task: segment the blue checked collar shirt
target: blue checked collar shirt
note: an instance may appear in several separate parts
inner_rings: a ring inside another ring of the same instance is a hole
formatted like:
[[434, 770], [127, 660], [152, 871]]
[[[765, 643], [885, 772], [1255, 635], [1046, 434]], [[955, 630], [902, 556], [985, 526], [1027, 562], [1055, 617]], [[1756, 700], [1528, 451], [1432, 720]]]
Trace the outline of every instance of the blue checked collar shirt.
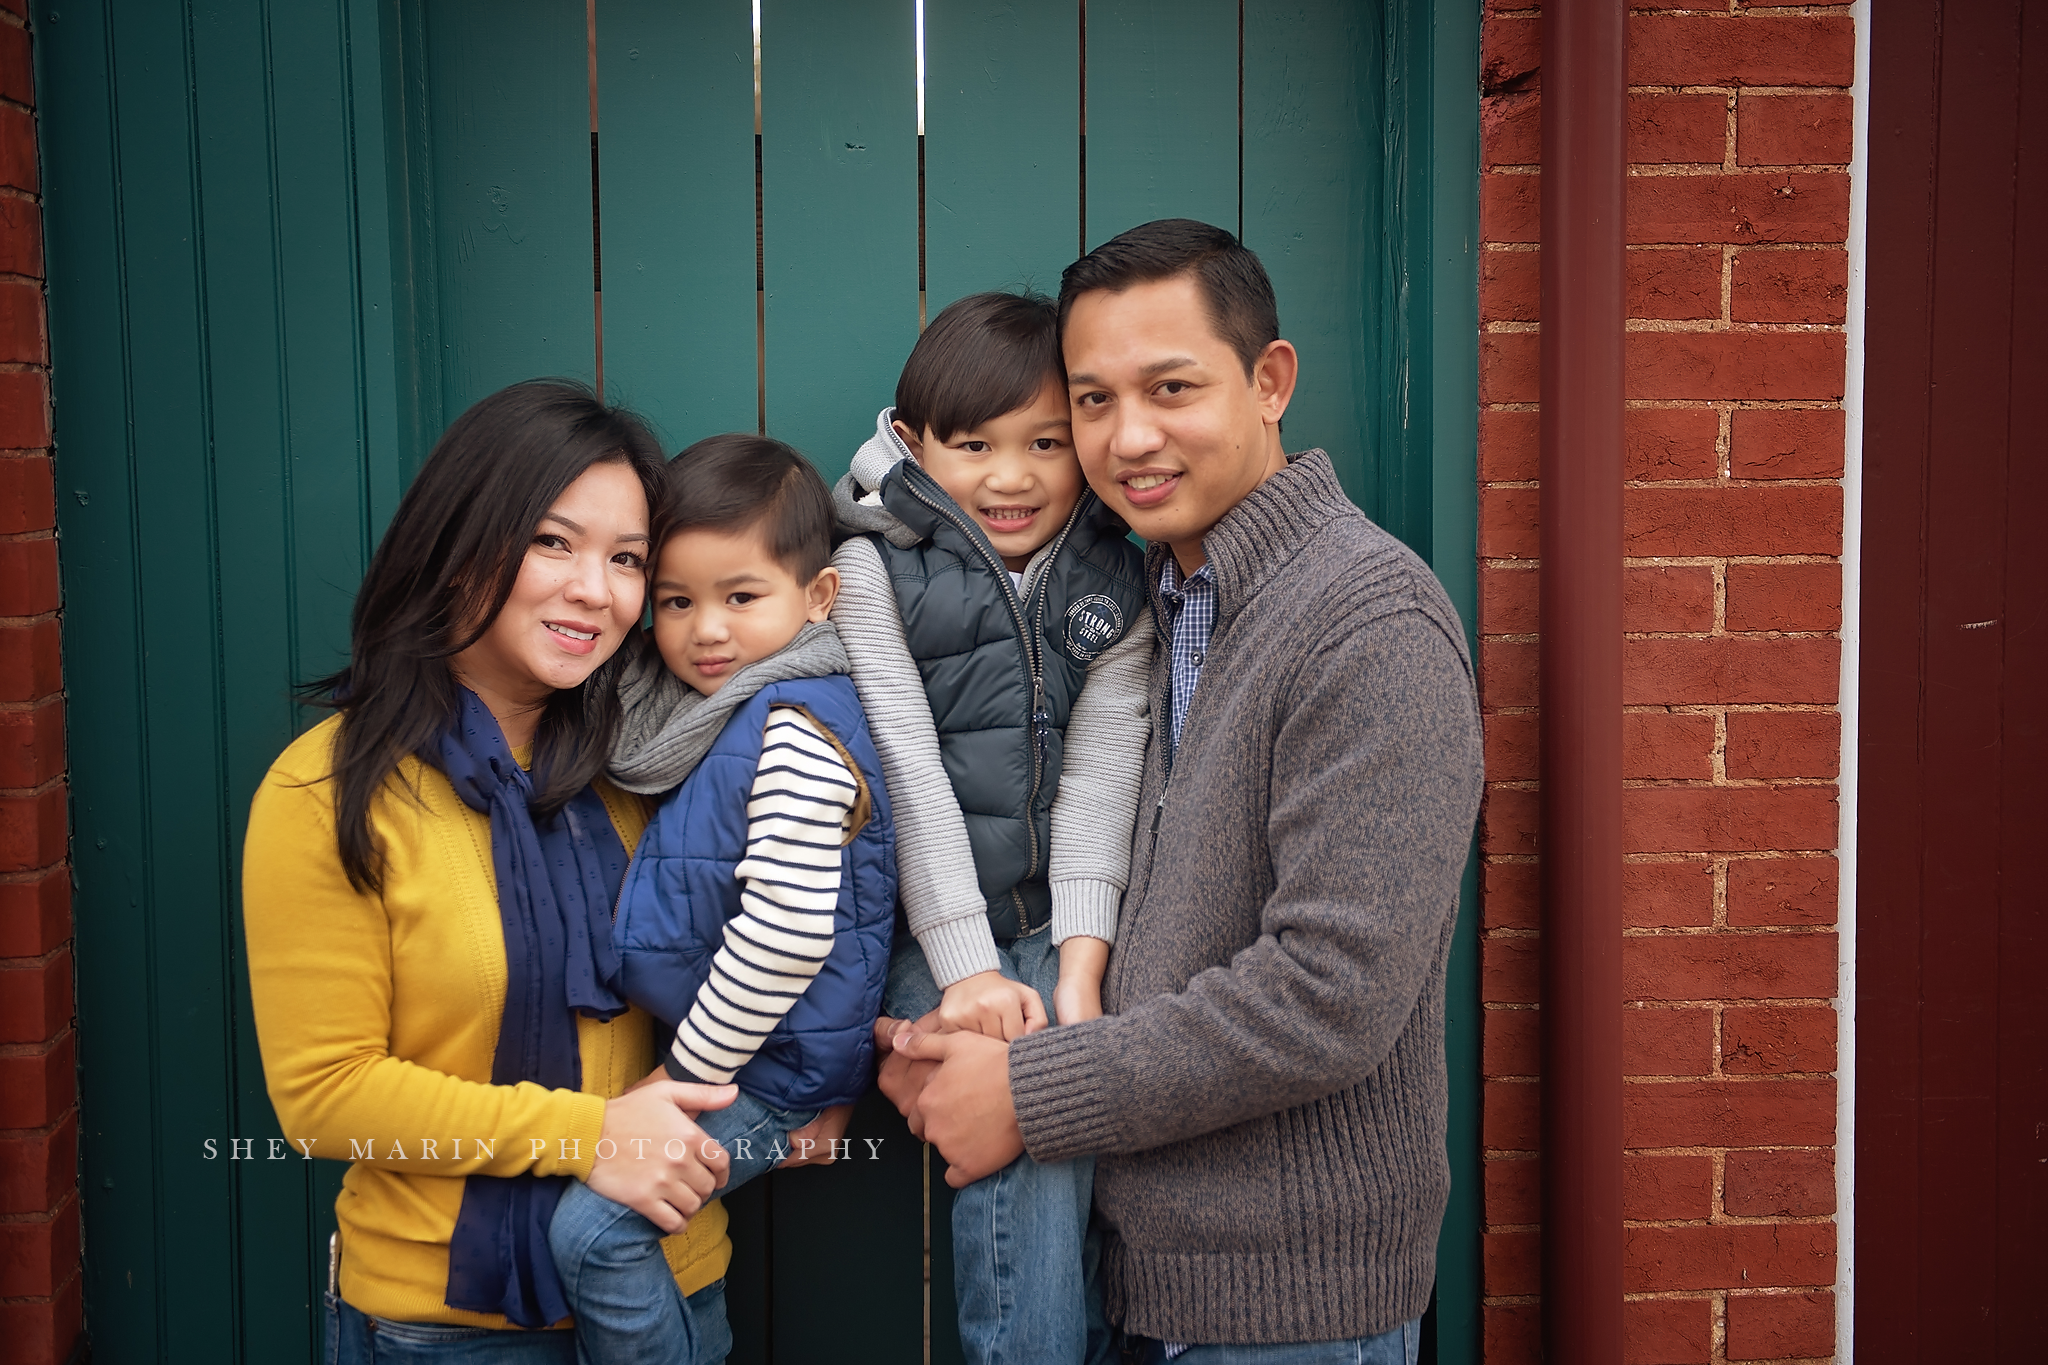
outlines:
[[1216, 619], [1217, 594], [1212, 565], [1205, 562], [1194, 574], [1183, 579], [1175, 558], [1169, 553], [1164, 558], [1158, 583], [1166, 614], [1165, 631], [1169, 641], [1170, 687], [1169, 757], [1177, 750], [1187, 709], [1195, 692]]

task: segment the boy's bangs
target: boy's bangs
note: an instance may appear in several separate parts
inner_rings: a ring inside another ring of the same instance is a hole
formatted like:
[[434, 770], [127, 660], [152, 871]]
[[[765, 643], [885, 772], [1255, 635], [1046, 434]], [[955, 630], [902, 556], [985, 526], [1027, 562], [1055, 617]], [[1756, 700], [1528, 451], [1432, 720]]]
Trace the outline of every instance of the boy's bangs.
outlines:
[[929, 324], [906, 362], [896, 392], [896, 416], [915, 432], [929, 431], [941, 441], [950, 440], [1004, 414], [1030, 405], [1049, 382], [1060, 385], [1065, 378], [1058, 347], [1056, 310], [1051, 300], [1035, 295], [996, 292], [968, 296], [948, 306]]

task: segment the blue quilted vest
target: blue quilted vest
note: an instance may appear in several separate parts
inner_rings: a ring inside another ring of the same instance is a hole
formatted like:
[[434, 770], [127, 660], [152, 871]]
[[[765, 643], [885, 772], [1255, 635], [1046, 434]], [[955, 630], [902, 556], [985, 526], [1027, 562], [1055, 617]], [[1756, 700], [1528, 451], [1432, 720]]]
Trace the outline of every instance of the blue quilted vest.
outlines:
[[871, 794], [872, 816], [842, 854], [842, 874], [832, 951], [817, 977], [735, 1080], [742, 1090], [770, 1105], [799, 1111], [855, 1102], [867, 1089], [873, 1062], [872, 1026], [881, 1004], [890, 956], [897, 885], [892, 818], [878, 759], [853, 682], [840, 674], [771, 684], [740, 706], [691, 775], [663, 801], [641, 839], [622, 888], [614, 929], [625, 995], [671, 1028], [661, 1045], [665, 1054], [676, 1023], [686, 1016], [742, 897], [736, 869], [745, 856], [748, 799], [759, 764], [767, 715], [772, 705], [799, 705], [833, 735], [858, 764]]

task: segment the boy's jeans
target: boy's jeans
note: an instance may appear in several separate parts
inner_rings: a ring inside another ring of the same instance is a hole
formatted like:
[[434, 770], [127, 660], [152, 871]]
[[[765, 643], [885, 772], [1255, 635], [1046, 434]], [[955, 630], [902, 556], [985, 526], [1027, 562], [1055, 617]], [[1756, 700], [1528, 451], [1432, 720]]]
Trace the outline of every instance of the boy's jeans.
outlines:
[[[1026, 1154], [998, 1172], [955, 1192], [952, 1214], [953, 1252], [960, 1338], [969, 1365], [1073, 1365], [1109, 1359], [1110, 1345], [1087, 1231], [1092, 1197], [1093, 1158], [1041, 1165]], [[942, 994], [915, 939], [899, 932], [883, 1008], [890, 1017], [915, 1020], [939, 1006]], [[1049, 931], [997, 944], [1003, 975], [1033, 986], [1051, 1018], [1059, 961]]]
[[[726, 1327], [721, 1280], [715, 1308], [715, 1324], [722, 1341], [715, 1341], [706, 1290], [684, 1302], [659, 1246], [662, 1232], [644, 1216], [574, 1181], [562, 1197], [550, 1226], [550, 1245], [574, 1315], [577, 1365], [719, 1365], [731, 1347], [731, 1334]], [[697, 1122], [730, 1156], [729, 1176], [720, 1196], [772, 1169], [787, 1152], [786, 1134], [811, 1122], [817, 1113], [776, 1109], [742, 1091], [730, 1107], [698, 1115]]]

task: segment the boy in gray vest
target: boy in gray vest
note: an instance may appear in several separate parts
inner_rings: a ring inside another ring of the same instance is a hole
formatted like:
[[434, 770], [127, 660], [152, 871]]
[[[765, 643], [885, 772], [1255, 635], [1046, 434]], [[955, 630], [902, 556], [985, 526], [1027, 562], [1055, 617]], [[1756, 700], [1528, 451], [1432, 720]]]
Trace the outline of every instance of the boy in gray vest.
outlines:
[[[1138, 547], [1085, 483], [1074, 452], [1054, 305], [1047, 299], [994, 292], [962, 299], [938, 314], [910, 353], [895, 395], [834, 493], [839, 521], [857, 534], [833, 557], [843, 585], [834, 611], [894, 803], [902, 914], [884, 1015], [1007, 1040], [1100, 1015], [1100, 988], [1128, 871], [1139, 775], [1149, 731], [1147, 681], [1153, 635]], [[1083, 1265], [1093, 1160], [1040, 1164], [1026, 1156], [959, 1191], [952, 1214], [960, 1333], [969, 1361], [1080, 1362], [1106, 1349]]]

